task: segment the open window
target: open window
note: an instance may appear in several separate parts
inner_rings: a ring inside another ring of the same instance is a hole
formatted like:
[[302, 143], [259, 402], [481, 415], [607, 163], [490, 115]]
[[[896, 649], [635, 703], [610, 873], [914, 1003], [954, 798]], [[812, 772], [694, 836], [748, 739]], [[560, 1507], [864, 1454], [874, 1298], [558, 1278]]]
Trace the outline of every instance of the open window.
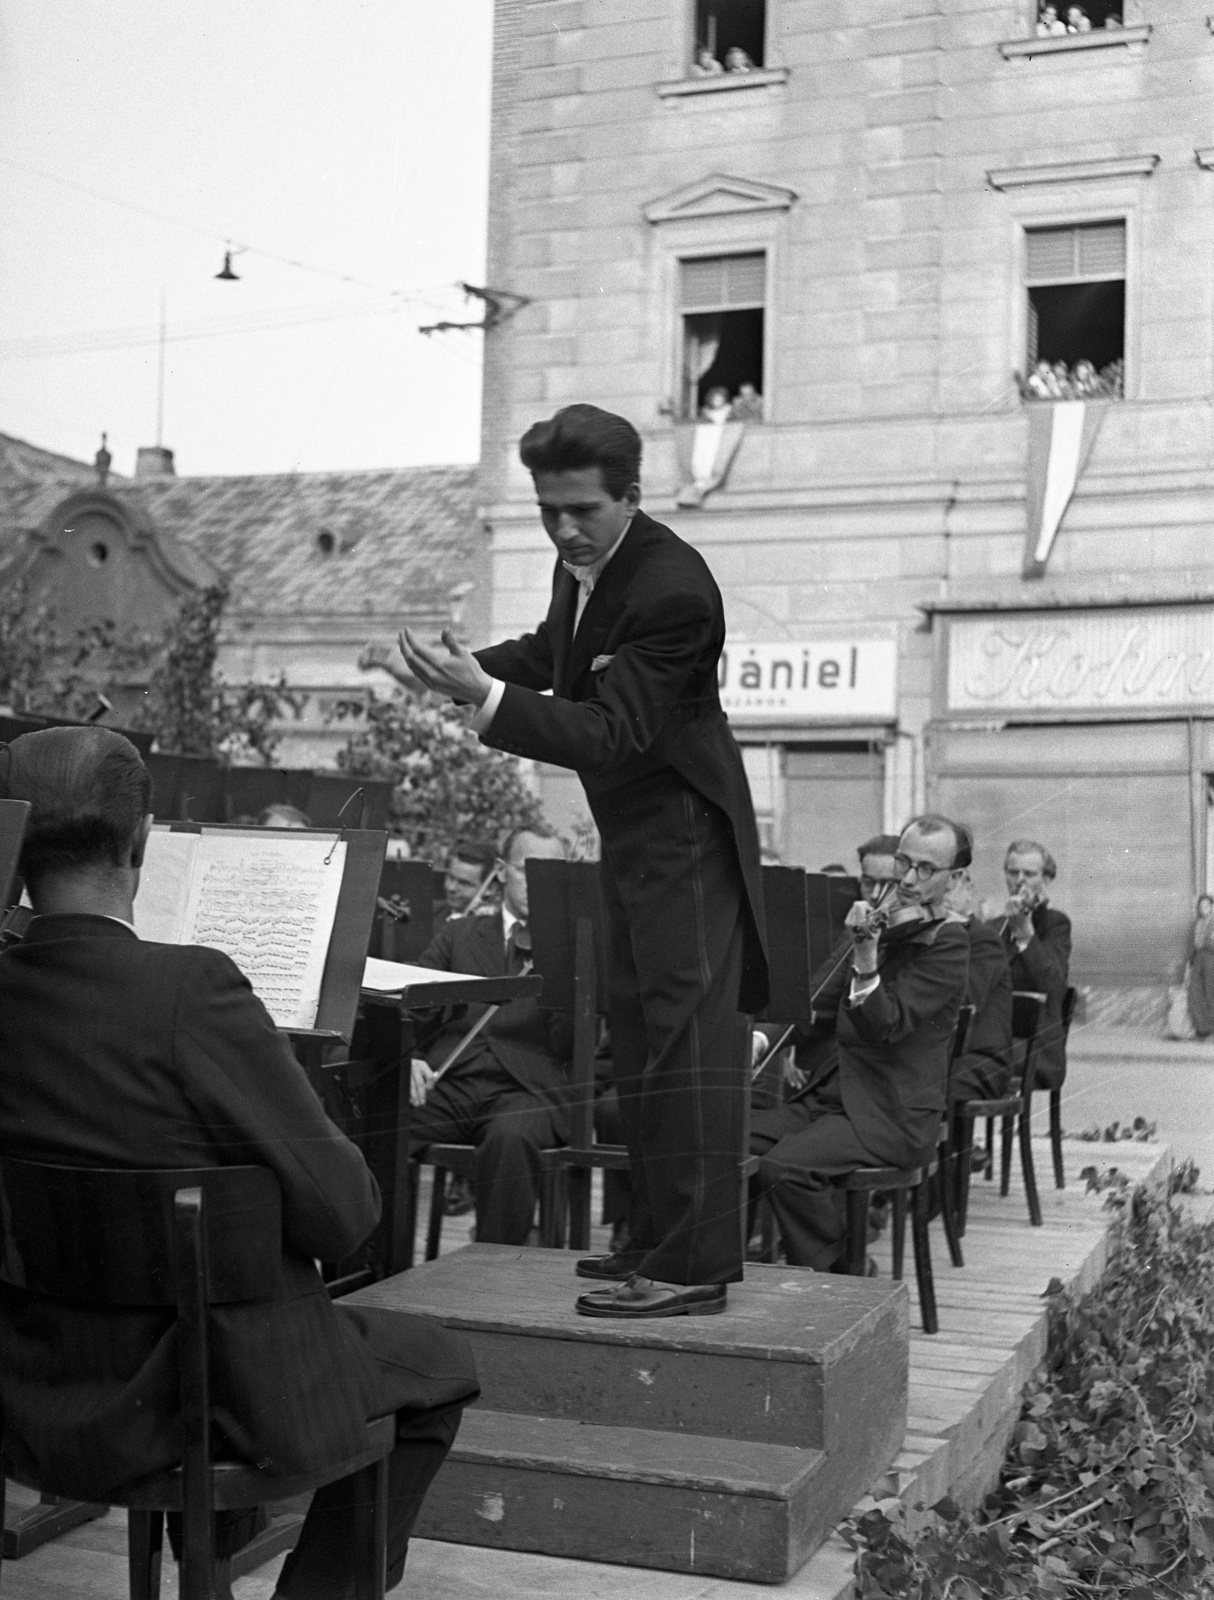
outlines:
[[693, 66], [708, 71], [743, 71], [765, 67], [766, 0], [695, 0], [695, 54]]
[[1072, 399], [1090, 396], [1122, 397], [1124, 389], [1125, 318], [1125, 222], [1119, 221], [1026, 230], [1026, 375], [1023, 386], [1025, 399]]
[[679, 262], [683, 349], [681, 415], [686, 419], [696, 419], [714, 390], [723, 390], [737, 420], [754, 422], [763, 420], [764, 331], [766, 280], [766, 254], [761, 252], [687, 259]]
[[1116, 30], [1123, 26], [1123, 0], [1068, 0], [1038, 0], [1036, 32], [1039, 36], [1064, 36], [1104, 30]]

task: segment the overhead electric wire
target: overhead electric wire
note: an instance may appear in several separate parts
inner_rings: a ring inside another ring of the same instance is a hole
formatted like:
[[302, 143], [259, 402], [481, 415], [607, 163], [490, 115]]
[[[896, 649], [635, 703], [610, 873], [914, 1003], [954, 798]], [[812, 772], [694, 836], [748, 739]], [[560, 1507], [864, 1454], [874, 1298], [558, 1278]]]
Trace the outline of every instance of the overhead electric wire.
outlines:
[[248, 253], [337, 281], [392, 296], [404, 301], [415, 301], [440, 290], [450, 288], [450, 284], [434, 285], [419, 289], [401, 289], [363, 279], [357, 276], [321, 266], [249, 243], [233, 235], [194, 223], [138, 202], [132, 201], [0, 154], [0, 164], [171, 226], [223, 244], [236, 253]]
[[[235, 336], [284, 328], [378, 316], [399, 316], [404, 308], [395, 301], [357, 304], [346, 301], [334, 301], [288, 309], [168, 324], [164, 337], [166, 343]], [[162, 334], [155, 324], [131, 327], [0, 340], [0, 360], [34, 359], [141, 347], [158, 343]]]

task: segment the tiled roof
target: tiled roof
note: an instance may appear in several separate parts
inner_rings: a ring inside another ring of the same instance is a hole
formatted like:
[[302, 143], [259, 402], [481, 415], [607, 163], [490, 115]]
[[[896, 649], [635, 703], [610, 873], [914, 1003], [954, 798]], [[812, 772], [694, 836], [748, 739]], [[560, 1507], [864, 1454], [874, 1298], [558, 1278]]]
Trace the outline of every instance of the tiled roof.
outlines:
[[[37, 528], [55, 505], [77, 490], [97, 485], [96, 471], [92, 465], [42, 449], [23, 440], [0, 433], [0, 556], [16, 533]], [[116, 488], [125, 481], [110, 474], [110, 486]]]
[[[451, 589], [472, 580], [475, 553], [480, 537], [475, 514], [475, 466], [440, 466], [369, 471], [218, 477], [162, 477], [139, 480], [111, 477], [107, 487], [119, 499], [139, 507], [157, 528], [218, 568], [230, 581], [235, 611], [263, 615], [308, 613], [374, 615], [448, 609]], [[97, 482], [92, 468], [0, 435], [0, 536], [36, 526], [66, 495]]]

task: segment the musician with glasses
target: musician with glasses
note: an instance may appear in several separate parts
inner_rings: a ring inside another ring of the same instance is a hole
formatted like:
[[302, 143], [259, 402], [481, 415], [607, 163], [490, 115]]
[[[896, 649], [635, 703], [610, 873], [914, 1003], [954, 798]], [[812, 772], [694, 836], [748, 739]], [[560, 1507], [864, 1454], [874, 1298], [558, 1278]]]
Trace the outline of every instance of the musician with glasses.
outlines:
[[[477, 1145], [475, 1184], [477, 1242], [525, 1245], [530, 1234], [539, 1191], [539, 1150], [568, 1142], [572, 1030], [567, 1014], [542, 1011], [533, 996], [504, 1003], [440, 1077], [435, 1074], [486, 1011], [483, 1005], [447, 1007], [418, 1031], [423, 1054], [412, 1061], [411, 1091], [414, 1107], [409, 1139], [414, 1154], [437, 1142]], [[502, 903], [491, 916], [470, 915], [448, 921], [419, 958], [419, 964], [447, 971], [494, 976], [522, 973], [530, 963], [526, 862], [530, 859], [564, 860], [562, 841], [538, 825], [514, 830], [500, 853], [504, 888]]]
[[790, 1263], [825, 1271], [842, 1269], [846, 1222], [844, 1196], [830, 1185], [831, 1177], [865, 1166], [914, 1167], [933, 1153], [946, 1103], [948, 1063], [967, 978], [969, 943], [965, 928], [945, 906], [945, 895], [973, 857], [970, 829], [936, 814], [923, 814], [904, 829], [893, 861], [899, 878], [891, 899], [879, 910], [862, 897], [847, 914], [853, 943], [827, 979], [815, 1005], [814, 1030], [825, 1036], [835, 1031], [838, 1065], [794, 1103], [753, 1118], [751, 1150], [762, 1157], [755, 1191], [770, 1198]]
[[1058, 871], [1052, 854], [1038, 842], [1022, 838], [1008, 845], [1004, 867], [1008, 896], [1002, 916], [993, 923], [1003, 939], [1010, 964], [1013, 989], [1041, 992], [1047, 996], [1034, 1051], [1034, 1087], [1052, 1090], [1061, 1086], [1067, 1069], [1062, 1010], [1068, 983], [1072, 932], [1069, 918], [1049, 904], [1049, 891]]

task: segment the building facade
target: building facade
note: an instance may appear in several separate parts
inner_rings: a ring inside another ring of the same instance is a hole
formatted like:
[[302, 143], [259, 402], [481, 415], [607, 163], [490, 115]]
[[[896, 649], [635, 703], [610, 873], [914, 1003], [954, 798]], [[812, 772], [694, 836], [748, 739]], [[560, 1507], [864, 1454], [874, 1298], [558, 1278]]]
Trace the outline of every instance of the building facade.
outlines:
[[[1214, 25], [1194, 0], [1086, 4], [1071, 34], [1024, 0], [497, 0], [488, 281], [531, 302], [487, 336], [481, 493], [492, 534], [492, 635], [530, 626], [545, 607], [553, 565], [514, 446], [525, 426], [568, 401], [585, 399], [629, 415], [645, 438], [645, 505], [703, 552], [723, 588], [730, 634], [721, 683], [771, 845], [792, 863], [853, 862], [856, 842], [927, 804], [969, 819], [978, 830], [977, 888], [994, 894], [1007, 840], [1039, 837], [1059, 859], [1055, 899], [1076, 922], [1075, 974], [1110, 1015], [1149, 1013], [1183, 951], [1196, 893], [1214, 879], [1214, 408]], [[541, 780], [556, 815], [577, 806], [569, 777], [546, 771]]]
[[32, 595], [49, 603], [65, 636], [87, 622], [109, 619], [123, 632], [160, 636], [173, 620], [185, 596], [222, 580], [228, 589], [219, 642], [218, 672], [230, 685], [286, 682], [301, 712], [280, 724], [276, 760], [288, 767], [332, 766], [358, 719], [334, 714], [373, 686], [388, 694], [395, 686], [385, 673], [363, 671], [358, 663], [367, 643], [392, 644], [402, 623], [432, 636], [448, 625], [484, 631], [476, 608], [488, 595], [482, 570], [485, 539], [475, 515], [475, 467], [463, 466], [236, 476], [176, 476], [169, 450], [140, 450], [135, 475], [122, 477], [0, 434], [0, 583], [23, 579]]

